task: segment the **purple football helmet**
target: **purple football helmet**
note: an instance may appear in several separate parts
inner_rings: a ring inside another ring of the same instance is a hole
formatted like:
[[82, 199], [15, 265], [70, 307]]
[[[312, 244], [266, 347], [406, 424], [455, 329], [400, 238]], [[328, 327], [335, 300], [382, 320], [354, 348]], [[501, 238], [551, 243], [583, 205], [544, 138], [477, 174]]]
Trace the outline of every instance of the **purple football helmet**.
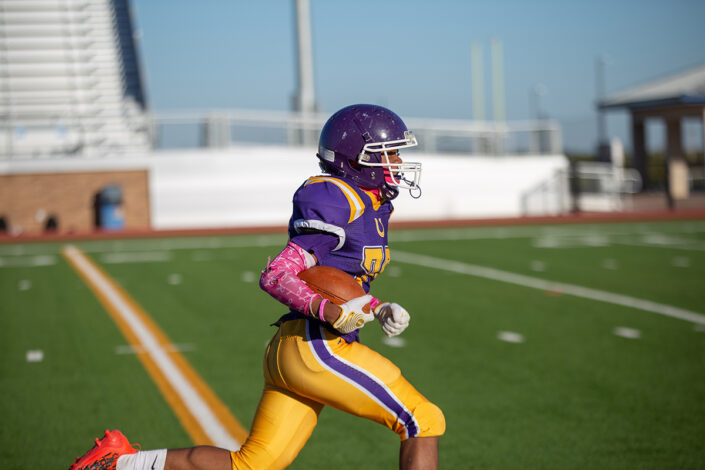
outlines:
[[420, 195], [419, 183], [422, 163], [414, 162], [390, 163], [386, 152], [418, 145], [416, 138], [397, 114], [381, 106], [365, 104], [359, 104], [346, 107], [338, 111], [329, 118], [321, 132], [317, 157], [320, 159], [321, 168], [328, 173], [348, 178], [361, 187], [370, 188], [379, 188], [385, 199], [392, 199], [398, 195], [398, 188], [409, 189], [413, 197]]

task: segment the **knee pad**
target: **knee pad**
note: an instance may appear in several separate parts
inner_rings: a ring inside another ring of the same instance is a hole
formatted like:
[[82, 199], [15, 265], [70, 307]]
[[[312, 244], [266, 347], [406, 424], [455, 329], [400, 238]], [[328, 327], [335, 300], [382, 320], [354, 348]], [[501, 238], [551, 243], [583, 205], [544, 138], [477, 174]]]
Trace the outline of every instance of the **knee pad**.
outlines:
[[445, 431], [445, 418], [441, 409], [434, 404], [428, 401], [422, 401], [413, 411], [414, 416], [419, 425], [419, 432], [416, 437], [433, 437], [443, 435]]

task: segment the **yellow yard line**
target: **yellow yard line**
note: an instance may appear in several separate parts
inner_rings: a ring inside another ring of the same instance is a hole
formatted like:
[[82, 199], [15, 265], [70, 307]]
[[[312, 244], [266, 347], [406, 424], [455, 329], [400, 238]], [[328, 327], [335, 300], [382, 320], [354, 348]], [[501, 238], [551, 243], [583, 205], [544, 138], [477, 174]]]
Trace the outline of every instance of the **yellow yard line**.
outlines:
[[136, 301], [99, 266], [87, 255], [75, 246], [70, 245], [62, 248], [62, 254], [73, 268], [92, 290], [113, 319], [129, 343], [138, 351], [142, 351], [137, 356], [162, 393], [171, 408], [195, 444], [200, 445], [213, 445], [236, 451], [247, 437], [247, 431], [239, 422], [181, 354], [172, 347], [172, 342]]

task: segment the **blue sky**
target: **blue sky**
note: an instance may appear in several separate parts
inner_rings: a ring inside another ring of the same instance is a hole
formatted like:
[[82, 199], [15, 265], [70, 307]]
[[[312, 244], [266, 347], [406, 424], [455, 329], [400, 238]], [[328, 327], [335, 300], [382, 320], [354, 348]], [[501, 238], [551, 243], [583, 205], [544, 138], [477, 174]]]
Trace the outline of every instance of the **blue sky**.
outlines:
[[[594, 146], [596, 132], [594, 63], [597, 57], [606, 57], [605, 80], [607, 94], [705, 62], [705, 0], [532, 0], [459, 1], [374, 0], [311, 0], [316, 97], [321, 110], [328, 113], [353, 102], [370, 102], [388, 106], [404, 117], [472, 119], [470, 44], [483, 43], [485, 60], [486, 112], [491, 117], [490, 64], [490, 39], [499, 38], [503, 44], [507, 120], [529, 119], [529, 91], [539, 83], [545, 92], [539, 100], [543, 113], [561, 123], [567, 150], [589, 150]], [[221, 108], [289, 110], [295, 89], [294, 0], [132, 0], [134, 18], [141, 37], [140, 47], [150, 108], [156, 111]], [[608, 114], [609, 133], [628, 140], [627, 118], [620, 112]], [[702, 131], [689, 124], [685, 141], [702, 140]], [[659, 127], [650, 136], [658, 141]]]

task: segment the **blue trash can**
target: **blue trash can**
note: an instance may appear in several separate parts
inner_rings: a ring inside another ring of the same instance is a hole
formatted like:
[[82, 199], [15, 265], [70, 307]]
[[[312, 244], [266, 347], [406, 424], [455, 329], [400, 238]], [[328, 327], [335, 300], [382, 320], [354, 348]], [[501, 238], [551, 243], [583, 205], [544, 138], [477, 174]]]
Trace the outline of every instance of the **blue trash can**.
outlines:
[[100, 229], [111, 231], [124, 229], [124, 214], [122, 208], [123, 197], [122, 192], [122, 188], [118, 185], [111, 185], [103, 187], [98, 193], [96, 200], [97, 224]]

